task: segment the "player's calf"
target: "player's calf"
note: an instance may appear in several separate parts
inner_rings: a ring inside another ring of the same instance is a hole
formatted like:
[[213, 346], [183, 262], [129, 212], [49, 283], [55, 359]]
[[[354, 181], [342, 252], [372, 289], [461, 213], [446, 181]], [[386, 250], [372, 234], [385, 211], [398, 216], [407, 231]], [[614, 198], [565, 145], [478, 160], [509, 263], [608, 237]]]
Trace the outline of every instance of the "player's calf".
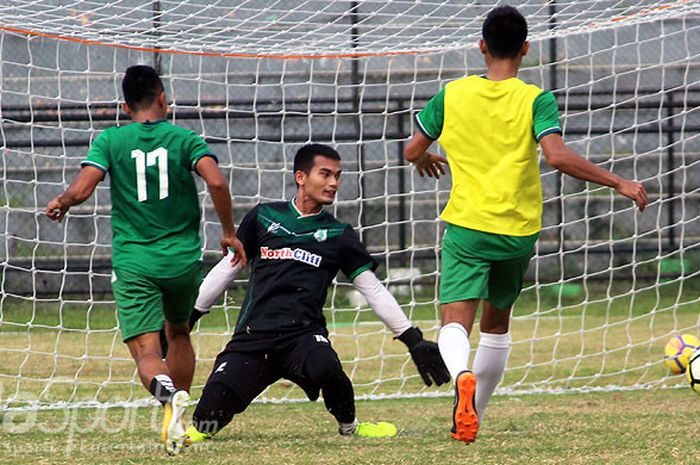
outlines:
[[192, 418], [192, 424], [185, 430], [185, 446], [210, 439], [219, 431], [231, 422], [235, 414], [243, 412], [247, 407], [248, 403], [241, 401], [239, 397], [228, 385], [218, 382], [208, 382], [203, 391]]

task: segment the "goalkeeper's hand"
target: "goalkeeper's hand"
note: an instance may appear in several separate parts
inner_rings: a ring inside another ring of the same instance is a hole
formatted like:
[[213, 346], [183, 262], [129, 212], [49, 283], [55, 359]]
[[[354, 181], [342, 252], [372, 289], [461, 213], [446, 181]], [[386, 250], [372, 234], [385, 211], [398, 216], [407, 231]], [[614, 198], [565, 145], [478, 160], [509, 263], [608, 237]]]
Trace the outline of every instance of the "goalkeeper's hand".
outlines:
[[403, 342], [408, 348], [411, 356], [423, 380], [427, 386], [431, 386], [433, 382], [439, 386], [450, 381], [450, 375], [440, 354], [439, 349], [437, 344], [433, 342], [424, 340], [421, 330], [416, 327], [412, 327], [403, 332], [397, 339]]

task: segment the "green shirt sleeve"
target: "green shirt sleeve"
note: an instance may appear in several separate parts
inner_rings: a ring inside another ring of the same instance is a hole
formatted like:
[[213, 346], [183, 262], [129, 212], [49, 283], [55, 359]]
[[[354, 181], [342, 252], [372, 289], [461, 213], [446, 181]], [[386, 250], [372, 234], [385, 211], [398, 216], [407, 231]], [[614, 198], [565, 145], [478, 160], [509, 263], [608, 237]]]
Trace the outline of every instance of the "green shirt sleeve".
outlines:
[[106, 173], [108, 172], [110, 167], [109, 144], [109, 135], [112, 131], [109, 129], [102, 132], [92, 143], [85, 159], [81, 161], [81, 168], [87, 165], [96, 167]]
[[190, 169], [194, 170], [197, 163], [203, 156], [210, 156], [218, 162], [218, 159], [215, 155], [209, 148], [205, 140], [193, 131], [190, 131], [188, 155], [189, 159]]
[[559, 120], [559, 115], [558, 106], [554, 94], [550, 91], [544, 91], [535, 98], [533, 105], [533, 135], [538, 143], [546, 135], [554, 133], [562, 134], [561, 126]]
[[443, 88], [428, 102], [425, 108], [418, 113], [415, 117], [418, 128], [426, 137], [432, 140], [436, 140], [440, 137], [442, 130], [444, 118], [444, 101], [445, 89]]

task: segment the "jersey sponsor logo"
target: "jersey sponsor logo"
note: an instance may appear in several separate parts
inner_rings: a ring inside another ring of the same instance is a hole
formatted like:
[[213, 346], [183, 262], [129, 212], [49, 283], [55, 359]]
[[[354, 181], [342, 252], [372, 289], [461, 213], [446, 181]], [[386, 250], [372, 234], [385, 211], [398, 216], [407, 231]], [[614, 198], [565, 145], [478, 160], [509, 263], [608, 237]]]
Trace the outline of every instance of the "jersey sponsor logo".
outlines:
[[319, 229], [314, 233], [313, 237], [319, 242], [325, 241], [327, 239], [328, 235], [328, 231], [325, 229]]
[[260, 259], [294, 260], [308, 264], [318, 268], [321, 265], [322, 257], [317, 255], [300, 248], [294, 249], [287, 247], [280, 249], [271, 249], [267, 247], [260, 247]]

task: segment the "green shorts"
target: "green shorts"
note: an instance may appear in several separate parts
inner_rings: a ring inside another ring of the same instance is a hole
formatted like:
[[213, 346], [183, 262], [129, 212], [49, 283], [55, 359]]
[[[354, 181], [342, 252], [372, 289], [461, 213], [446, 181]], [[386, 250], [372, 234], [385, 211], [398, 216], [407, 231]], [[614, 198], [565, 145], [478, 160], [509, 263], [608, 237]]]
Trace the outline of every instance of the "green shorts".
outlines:
[[522, 289], [523, 279], [534, 250], [539, 233], [523, 237], [494, 234], [483, 232], [448, 224], [443, 239], [441, 258], [440, 301], [443, 304], [473, 299], [485, 299], [497, 308], [506, 309], [512, 306]]
[[126, 270], [114, 269], [112, 275], [112, 287], [117, 305], [117, 313], [123, 342], [145, 333], [158, 331], [163, 327], [164, 318], [171, 323], [179, 325], [188, 321], [196, 299], [199, 286], [202, 280], [202, 268], [200, 262], [197, 262], [178, 277], [165, 279], [148, 277]]

